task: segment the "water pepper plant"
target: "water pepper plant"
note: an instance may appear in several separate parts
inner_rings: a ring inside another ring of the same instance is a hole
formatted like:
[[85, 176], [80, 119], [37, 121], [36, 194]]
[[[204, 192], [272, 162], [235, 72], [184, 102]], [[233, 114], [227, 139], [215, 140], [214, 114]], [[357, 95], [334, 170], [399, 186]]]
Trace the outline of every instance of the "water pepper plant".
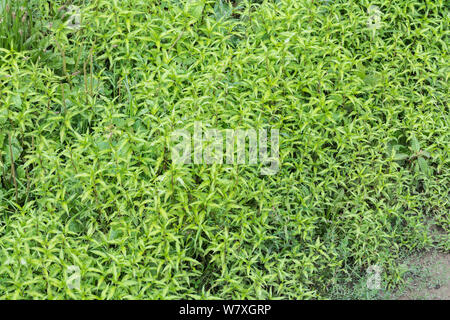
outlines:
[[[450, 182], [448, 82], [449, 67], [448, 42], [449, 5], [442, 1], [404, 1], [220, 0], [182, 0], [0, 1], [0, 297], [6, 299], [318, 299], [341, 297], [345, 289], [366, 282], [367, 270], [380, 270], [381, 288], [365, 287], [353, 293], [356, 298], [376, 297], [380, 292], [392, 291], [404, 281], [405, 269], [398, 261], [404, 254], [433, 247], [448, 252]], [[280, 133], [279, 169], [275, 175], [261, 175], [261, 164], [174, 164], [170, 157], [170, 135], [178, 128], [192, 132], [195, 121], [222, 130], [278, 129]]]

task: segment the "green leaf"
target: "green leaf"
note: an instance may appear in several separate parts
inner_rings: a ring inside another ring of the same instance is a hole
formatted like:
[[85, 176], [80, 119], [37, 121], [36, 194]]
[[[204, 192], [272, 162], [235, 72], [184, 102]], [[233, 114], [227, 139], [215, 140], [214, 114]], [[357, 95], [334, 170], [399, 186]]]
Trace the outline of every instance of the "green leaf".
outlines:
[[108, 238], [109, 241], [113, 241], [119, 239], [121, 236], [122, 238], [123, 232], [121, 230], [117, 229], [111, 229], [109, 233]]
[[415, 135], [413, 134], [411, 138], [411, 147], [414, 153], [415, 151], [416, 153], [420, 151], [420, 144]]
[[220, 1], [217, 1], [214, 7], [214, 14], [217, 20], [218, 19], [227, 19], [232, 13], [232, 5], [227, 2], [222, 0], [218, 0]]
[[400, 153], [396, 153], [394, 157], [395, 162], [396, 161], [399, 161], [404, 160], [409, 158], [409, 155], [408, 154]]
[[8, 119], [8, 110], [5, 108], [4, 108], [0, 110], [0, 125], [2, 125], [6, 123]]
[[71, 232], [78, 233], [82, 232], [83, 230], [84, 229], [82, 224], [76, 220], [71, 220], [69, 223], [69, 229]]
[[14, 94], [16, 95], [12, 96], [12, 101], [14, 105], [16, 108], [20, 108], [22, 104], [22, 100], [19, 94]]
[[12, 151], [13, 161], [16, 162], [19, 158], [19, 157], [23, 150], [19, 142], [16, 138], [12, 138], [11, 145], [11, 149], [9, 143], [10, 142], [4, 143], [3, 149], [6, 154], [5, 158], [5, 163], [9, 164], [10, 166], [11, 162], [11, 152], [9, 151]]
[[419, 167], [421, 172], [424, 174], [429, 175], [430, 171], [430, 169], [427, 162], [423, 157], [419, 157], [418, 160]]

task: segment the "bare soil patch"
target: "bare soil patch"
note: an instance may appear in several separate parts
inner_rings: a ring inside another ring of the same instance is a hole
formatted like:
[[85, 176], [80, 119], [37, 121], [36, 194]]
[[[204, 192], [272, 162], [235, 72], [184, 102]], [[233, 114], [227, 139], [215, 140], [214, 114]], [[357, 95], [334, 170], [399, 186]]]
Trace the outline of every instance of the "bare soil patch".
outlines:
[[399, 300], [420, 300], [424, 299], [429, 300], [446, 300], [450, 299], [450, 254], [436, 251], [426, 253], [418, 254], [409, 258], [407, 262], [410, 271], [408, 275], [406, 287], [405, 288], [399, 297]]

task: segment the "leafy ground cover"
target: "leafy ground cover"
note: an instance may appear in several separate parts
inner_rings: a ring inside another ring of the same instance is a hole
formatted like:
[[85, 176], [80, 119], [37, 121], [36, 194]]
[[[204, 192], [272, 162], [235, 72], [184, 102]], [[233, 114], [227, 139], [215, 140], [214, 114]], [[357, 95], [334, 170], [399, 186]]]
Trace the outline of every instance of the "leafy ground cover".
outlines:
[[[393, 290], [404, 282], [406, 270], [397, 263], [400, 256], [429, 247], [449, 252], [450, 173], [449, 169], [448, 38], [449, 6], [443, 1], [200, 1], [157, 0], [27, 1], [26, 7], [15, 1], [0, 1], [0, 294], [1, 298], [52, 299], [154, 299], [195, 298], [319, 299], [342, 296], [340, 288], [351, 288], [357, 278], [365, 281], [368, 267], [376, 265], [382, 270], [381, 290]], [[192, 128], [196, 120], [219, 129], [275, 128], [280, 130], [280, 168], [278, 174], [262, 177], [258, 165], [173, 165], [169, 153], [170, 135], [175, 129]], [[80, 287], [68, 286], [73, 267], [80, 272]], [[439, 236], [434, 236], [429, 228], [439, 228]], [[368, 298], [374, 291], [366, 289]]]

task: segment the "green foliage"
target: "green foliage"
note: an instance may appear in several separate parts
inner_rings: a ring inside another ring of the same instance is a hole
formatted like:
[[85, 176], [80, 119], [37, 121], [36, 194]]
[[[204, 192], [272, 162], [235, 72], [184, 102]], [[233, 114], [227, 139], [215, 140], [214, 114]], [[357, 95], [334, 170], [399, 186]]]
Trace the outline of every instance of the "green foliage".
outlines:
[[36, 39], [37, 31], [33, 14], [33, 7], [29, 0], [0, 0], [0, 48], [5, 48], [19, 51], [32, 48], [33, 43]]
[[[198, 1], [98, 0], [88, 3], [72, 1], [82, 9], [82, 28], [70, 29], [56, 1], [47, 1], [40, 16], [46, 27], [38, 46], [43, 59], [25, 60], [34, 49], [19, 45], [14, 51], [2, 42], [0, 69], [0, 294], [1, 298], [77, 299], [280, 298], [314, 299], [331, 297], [339, 286], [375, 263], [384, 268], [383, 288], [392, 288], [402, 281], [402, 271], [395, 262], [401, 251], [436, 246], [448, 250], [450, 179], [448, 85], [448, 8], [443, 1]], [[281, 170], [274, 176], [261, 176], [258, 165], [197, 165], [175, 166], [170, 160], [168, 140], [174, 129], [191, 128], [196, 120], [224, 129], [279, 128]], [[78, 266], [82, 275], [80, 290], [67, 287], [67, 267]], [[377, 4], [382, 14], [379, 28], [368, 28], [368, 7]], [[444, 230], [444, 235], [436, 241], [427, 231], [431, 223]]]

